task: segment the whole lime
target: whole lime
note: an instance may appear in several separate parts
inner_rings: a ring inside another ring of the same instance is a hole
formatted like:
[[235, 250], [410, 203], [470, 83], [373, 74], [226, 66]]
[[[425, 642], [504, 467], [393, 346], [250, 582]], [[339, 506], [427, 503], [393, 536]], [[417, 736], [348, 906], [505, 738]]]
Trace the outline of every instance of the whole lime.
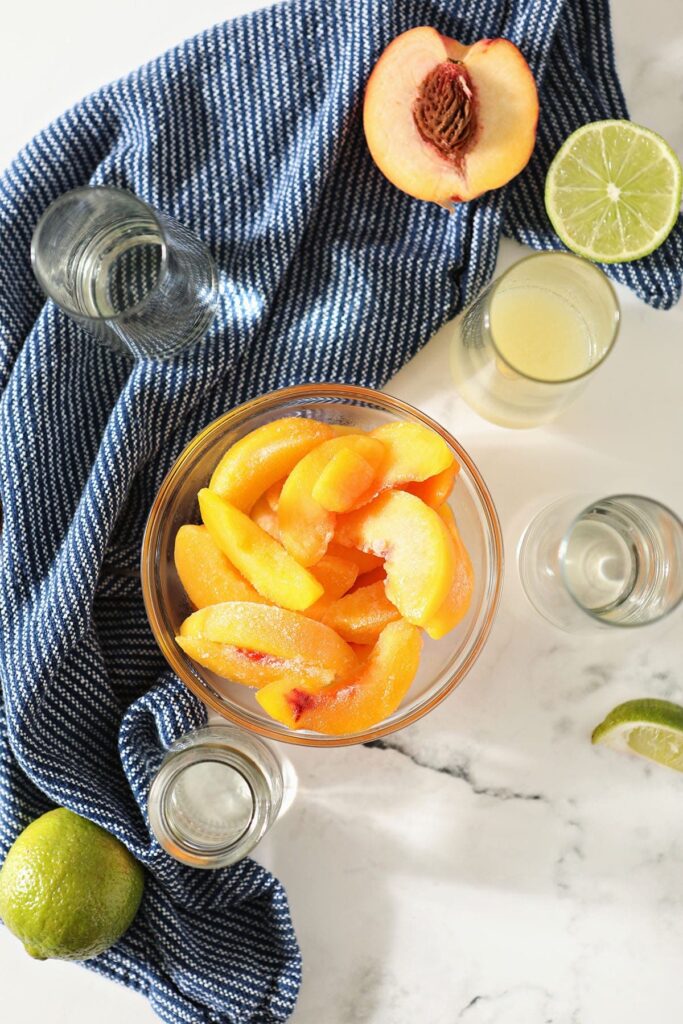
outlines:
[[64, 808], [58, 808], [43, 815], [31, 823], [14, 842], [0, 871], [0, 916], [8, 928], [23, 942], [31, 957], [81, 960], [96, 956], [117, 941], [129, 927], [137, 912], [143, 894], [144, 874], [142, 867], [116, 838], [97, 825]]

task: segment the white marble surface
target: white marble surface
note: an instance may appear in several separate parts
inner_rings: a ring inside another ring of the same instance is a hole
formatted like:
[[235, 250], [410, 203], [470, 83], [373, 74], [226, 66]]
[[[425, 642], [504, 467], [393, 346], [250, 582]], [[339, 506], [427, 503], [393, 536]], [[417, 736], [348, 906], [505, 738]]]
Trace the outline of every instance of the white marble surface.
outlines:
[[[621, 291], [625, 325], [614, 354], [573, 408], [548, 429], [517, 433], [490, 426], [461, 405], [449, 384], [447, 331], [442, 331], [387, 389], [427, 411], [459, 437], [479, 464], [496, 500], [505, 530], [508, 564], [502, 609], [488, 646], [462, 687], [427, 719], [388, 740], [388, 749], [303, 750], [292, 754], [301, 781], [297, 801], [259, 851], [287, 887], [305, 962], [304, 982], [293, 1024], [635, 1024], [679, 1020], [683, 980], [683, 778], [589, 745], [590, 730], [615, 703], [652, 694], [683, 701], [683, 615], [647, 630], [579, 638], [560, 633], [535, 616], [521, 593], [512, 556], [520, 530], [533, 512], [553, 497], [579, 489], [642, 491], [683, 510], [682, 412], [683, 308], [656, 314]], [[77, 0], [13, 6], [4, 11], [0, 61], [1, 159], [3, 165], [26, 138], [77, 97], [206, 24], [255, 5], [249, 2], [194, 0], [192, 4], [166, 1], [162, 20], [137, 1], [122, 0], [108, 10]], [[613, 4], [619, 66], [633, 117], [660, 131], [683, 153], [683, 11], [678, 0], [619, 0]], [[0, 929], [1, 1019], [31, 1024], [76, 1024], [151, 1023], [155, 1018], [144, 1000], [72, 965], [31, 962], [5, 930]], [[522, 251], [507, 243], [500, 254], [503, 266]]]

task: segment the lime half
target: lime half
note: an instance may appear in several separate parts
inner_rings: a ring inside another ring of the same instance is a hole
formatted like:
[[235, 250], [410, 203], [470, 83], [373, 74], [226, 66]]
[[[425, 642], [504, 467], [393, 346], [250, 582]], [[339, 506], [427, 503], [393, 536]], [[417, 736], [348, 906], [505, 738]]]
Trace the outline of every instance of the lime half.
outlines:
[[603, 744], [615, 750], [633, 753], [678, 771], [683, 771], [683, 707], [668, 701], [657, 699], [638, 699], [621, 704], [614, 708], [592, 734], [592, 744]]
[[560, 148], [549, 168], [545, 186], [545, 206], [553, 227], [564, 244], [574, 252], [593, 261], [611, 263], [632, 261], [650, 253], [662, 244], [676, 223], [680, 206], [683, 172], [677, 156], [661, 136], [648, 129], [625, 120], [605, 120], [588, 124], [575, 131]]

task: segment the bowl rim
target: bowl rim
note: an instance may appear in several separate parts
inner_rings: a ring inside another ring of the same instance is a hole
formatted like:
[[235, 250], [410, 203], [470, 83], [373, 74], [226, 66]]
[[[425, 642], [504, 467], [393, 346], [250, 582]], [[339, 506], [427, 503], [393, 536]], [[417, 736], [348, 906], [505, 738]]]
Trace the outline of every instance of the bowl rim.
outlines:
[[[383, 391], [358, 385], [312, 383], [281, 388], [247, 401], [211, 421], [183, 449], [164, 478], [151, 506], [142, 540], [140, 568], [143, 602], [153, 636], [168, 664], [178, 677], [204, 704], [235, 725], [272, 741], [312, 747], [351, 746], [381, 739], [416, 722], [435, 708], [461, 683], [479, 656], [488, 638], [500, 604], [504, 575], [504, 553], [502, 529], [496, 508], [488, 488], [470, 455], [444, 427], [416, 407]], [[467, 468], [486, 514], [492, 551], [492, 571], [488, 579], [492, 584], [485, 616], [472, 645], [462, 663], [429, 699], [396, 721], [377, 724], [362, 732], [339, 736], [288, 731], [284, 734], [268, 724], [247, 720], [236, 710], [227, 706], [188, 672], [175, 642], [164, 622], [159, 595], [155, 586], [156, 552], [168, 497], [175, 489], [188, 461], [206, 442], [210, 436], [230, 423], [261, 413], [283, 402], [306, 398], [351, 400], [388, 406], [387, 411], [417, 419], [441, 436], [456, 453], [458, 460]]]

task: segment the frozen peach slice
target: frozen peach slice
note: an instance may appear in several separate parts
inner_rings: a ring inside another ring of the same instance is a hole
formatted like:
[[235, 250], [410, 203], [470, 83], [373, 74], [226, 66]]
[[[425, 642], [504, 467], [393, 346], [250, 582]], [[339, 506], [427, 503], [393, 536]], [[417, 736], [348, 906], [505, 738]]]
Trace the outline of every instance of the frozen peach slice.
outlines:
[[534, 78], [522, 54], [512, 42], [502, 38], [481, 40], [468, 47], [427, 27], [417, 27], [398, 36], [383, 52], [373, 70], [366, 88], [363, 116], [365, 133], [370, 152], [380, 170], [394, 185], [418, 199], [430, 200], [451, 209], [454, 202], [465, 201], [506, 183], [525, 167], [534, 148], [538, 113], [538, 98]]
[[258, 688], [272, 682], [282, 679], [284, 674], [293, 684], [325, 685], [334, 681], [335, 673], [331, 670], [292, 659], [288, 660], [259, 652], [201, 638], [182, 636], [176, 637], [176, 642], [187, 655], [199, 664], [225, 679], [241, 684]]
[[175, 568], [191, 603], [197, 608], [230, 600], [243, 600], [268, 603], [235, 568], [214, 543], [206, 527], [190, 524], [181, 526], [176, 535], [174, 551]]
[[278, 508], [280, 495], [286, 479], [284, 478], [271, 485], [265, 492], [265, 498], [269, 506], [273, 512], [277, 512]]
[[466, 614], [471, 602], [474, 580], [474, 573], [469, 555], [463, 543], [452, 512], [448, 505], [443, 505], [438, 511], [447, 528], [453, 545], [455, 558], [455, 572], [453, 582], [446, 598], [441, 607], [424, 625], [425, 630], [432, 639], [440, 639], [460, 622]]
[[322, 621], [336, 631], [345, 641], [359, 644], [374, 644], [385, 626], [401, 617], [397, 609], [387, 598], [383, 580], [358, 589], [338, 599], [325, 611]]
[[278, 542], [280, 538], [277, 513], [273, 511], [264, 494], [256, 502], [253, 507], [250, 514], [253, 521], [263, 530]]
[[285, 678], [261, 688], [255, 698], [270, 716], [292, 729], [305, 729], [331, 735], [347, 735], [367, 729], [389, 717], [399, 706], [417, 673], [421, 647], [421, 637], [418, 629], [401, 619], [387, 626], [353, 681], [332, 684], [323, 688], [308, 684], [293, 685]]
[[370, 489], [376, 474], [376, 469], [364, 456], [350, 448], [342, 448], [328, 463], [319, 475], [312, 492], [313, 498], [327, 510], [335, 512], [344, 512], [352, 509], [359, 497]]
[[402, 488], [417, 496], [427, 504], [436, 509], [440, 508], [448, 498], [453, 488], [455, 480], [460, 468], [458, 462], [454, 459], [450, 465], [440, 472], [423, 480], [405, 484]]
[[345, 559], [327, 555], [308, 570], [321, 584], [324, 588], [324, 595], [306, 610], [305, 614], [310, 617], [321, 620], [327, 609], [340, 598], [353, 586], [358, 574], [357, 567], [351, 562]]
[[371, 436], [382, 443], [385, 453], [382, 463], [374, 480], [368, 490], [359, 496], [353, 507], [360, 508], [383, 490], [427, 479], [449, 469], [455, 460], [451, 450], [444, 440], [432, 430], [420, 424], [406, 421], [393, 421], [373, 430]]
[[215, 544], [260, 594], [284, 608], [296, 611], [305, 610], [324, 594], [322, 585], [304, 568], [276, 541], [246, 515], [211, 490], [205, 488], [199, 491], [198, 497], [202, 518]]
[[338, 518], [336, 537], [338, 541], [384, 556], [386, 573], [386, 595], [404, 617], [416, 625], [422, 625], [433, 616], [445, 600], [453, 581], [455, 562], [453, 544], [445, 525], [438, 513], [412, 494], [390, 490], [380, 495], [367, 506]]
[[335, 528], [335, 513], [325, 509], [313, 498], [313, 490], [321, 473], [336, 454], [347, 447], [354, 450], [374, 466], [380, 465], [384, 452], [381, 442], [365, 435], [358, 434], [337, 437], [320, 444], [299, 461], [289, 475], [281, 492], [278, 510], [278, 520], [282, 544], [303, 567], [315, 564], [325, 554]]
[[369, 572], [377, 568], [383, 567], [383, 559], [369, 552], [360, 551], [359, 549], [347, 546], [343, 546], [333, 539], [328, 546], [327, 550], [327, 554], [332, 556], [339, 557], [352, 562], [357, 567], [359, 575]]
[[332, 672], [336, 678], [346, 679], [357, 669], [357, 660], [352, 650], [332, 629], [303, 615], [270, 605], [255, 604], [247, 602], [228, 602], [199, 610], [188, 617], [181, 626], [180, 636], [210, 641], [301, 665], [312, 665]]
[[250, 511], [257, 499], [271, 486], [290, 472], [297, 462], [323, 441], [334, 436], [332, 428], [325, 423], [302, 417], [287, 417], [267, 423], [251, 432], [231, 446], [223, 456], [213, 473], [209, 486], [211, 490], [223, 497], [241, 511]]
[[385, 456], [381, 469], [381, 488], [387, 488], [411, 481], [422, 481], [450, 467], [454, 460], [452, 451], [440, 435], [424, 425], [407, 421], [393, 421], [374, 430], [371, 436], [381, 442], [385, 450]]

